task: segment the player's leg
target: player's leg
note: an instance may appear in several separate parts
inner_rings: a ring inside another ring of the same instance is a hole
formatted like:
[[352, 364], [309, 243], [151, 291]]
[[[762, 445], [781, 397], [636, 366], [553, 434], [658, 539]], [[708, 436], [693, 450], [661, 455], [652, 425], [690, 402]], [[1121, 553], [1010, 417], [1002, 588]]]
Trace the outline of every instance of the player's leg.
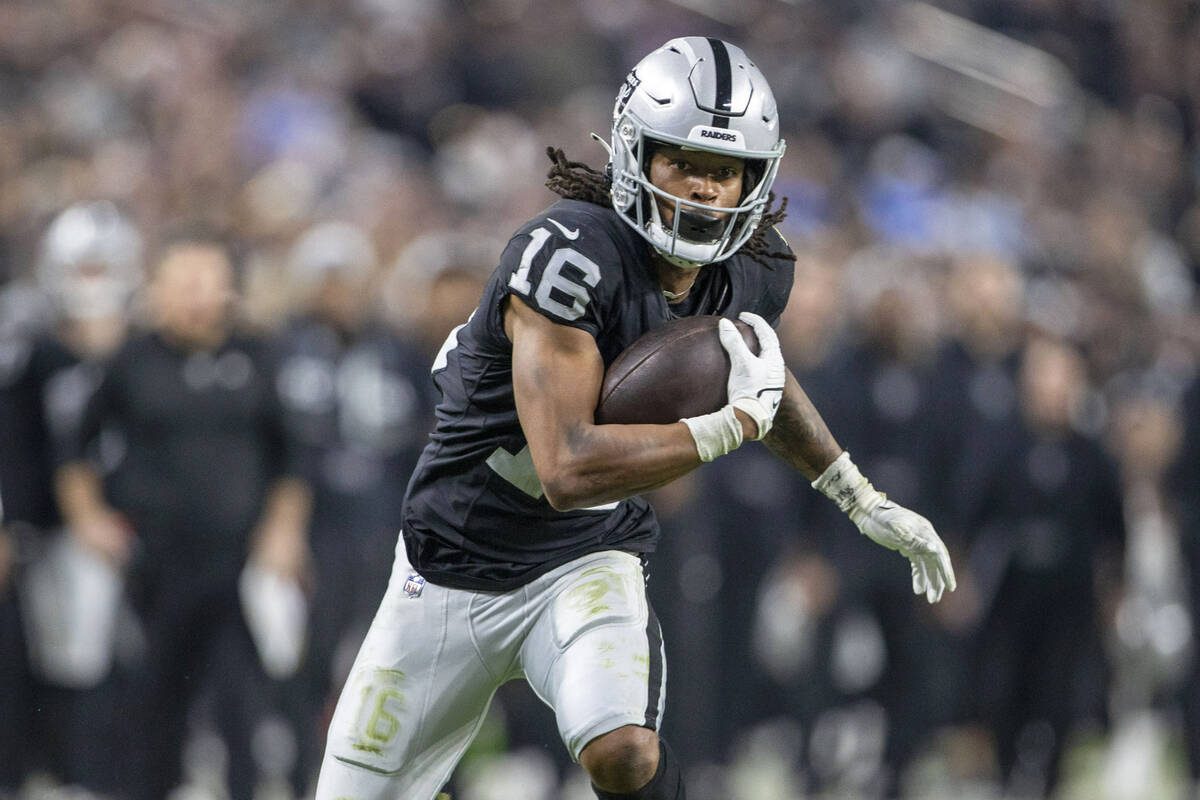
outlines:
[[144, 604], [139, 604], [146, 644], [144, 656], [127, 686], [130, 729], [129, 757], [117, 763], [118, 779], [125, 797], [135, 800], [160, 800], [170, 795], [182, 780], [182, 752], [187, 733], [188, 710], [200, 682], [194, 676], [212, 642], [213, 619], [207, 614], [201, 599], [205, 591], [198, 581], [181, 577], [179, 565], [171, 564], [140, 574], [138, 589]]
[[[655, 732], [639, 726], [626, 726], [596, 738], [586, 746], [580, 756], [580, 761], [588, 771], [593, 783], [592, 787], [599, 800], [685, 800], [685, 789], [679, 765], [666, 741], [659, 738]], [[646, 759], [648, 753], [656, 756], [652, 769]], [[603, 786], [620, 790], [610, 791]]]
[[647, 601], [640, 561], [629, 554], [610, 552], [591, 555], [553, 572], [531, 585], [531, 592], [544, 594], [538, 617], [521, 651], [523, 669], [533, 690], [555, 710], [560, 733], [572, 757], [582, 763], [592, 779], [598, 797], [649, 800], [684, 798], [678, 764], [656, 735], [662, 718], [666, 671], [659, 625]]
[[260, 656], [246, 622], [241, 604], [235, 593], [229, 592], [226, 603], [215, 597], [209, 611], [213, 617], [220, 620], [204, 669], [206, 682], [212, 684], [216, 697], [215, 724], [228, 752], [226, 783], [230, 800], [246, 800], [253, 798], [262, 776], [262, 766], [256, 756], [254, 740], [263, 722], [279, 714], [278, 687], [264, 670]]
[[[412, 572], [400, 548], [389, 586], [339, 699], [330, 728], [316, 791], [316, 800], [353, 797], [357, 800], [431, 800], [448, 778], [478, 730], [503, 670], [482, 660], [471, 612], [477, 594], [428, 584], [418, 587], [407, 580]], [[487, 642], [478, 642], [486, 652]]]
[[[353, 599], [359, 588], [360, 577], [355, 571], [357, 549], [346, 541], [348, 532], [337, 526], [326, 524], [312, 527], [310, 534], [314, 579], [309, 608], [306, 649], [296, 674], [287, 680], [283, 695], [287, 716], [296, 733], [298, 749], [296, 765], [291, 778], [295, 795], [303, 797], [311, 794], [324, 751], [325, 739], [324, 723], [329, 713], [328, 704], [334, 692], [334, 663], [340, 644], [355, 632], [351, 616]], [[375, 612], [386, 588], [386, 575], [383, 584], [375, 593], [371, 613]], [[364, 624], [355, 645], [360, 645], [363, 632], [368, 625]]]
[[23, 630], [15, 591], [0, 585], [0, 721], [0, 785], [0, 798], [15, 797], [27, 774], [25, 760], [31, 741], [32, 710], [30, 703], [33, 682], [27, 665]]

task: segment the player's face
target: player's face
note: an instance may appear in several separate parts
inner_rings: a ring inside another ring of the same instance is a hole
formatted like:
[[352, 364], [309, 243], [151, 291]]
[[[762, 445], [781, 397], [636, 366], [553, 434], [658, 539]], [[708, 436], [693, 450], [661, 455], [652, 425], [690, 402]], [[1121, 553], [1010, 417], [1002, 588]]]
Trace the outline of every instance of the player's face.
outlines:
[[312, 308], [320, 316], [346, 330], [352, 330], [358, 327], [365, 315], [368, 303], [368, 281], [366, 277], [340, 270], [332, 270], [326, 274], [312, 299]]
[[[731, 208], [737, 206], [742, 194], [744, 167], [744, 161], [736, 157], [661, 145], [651, 157], [648, 175], [652, 184], [671, 195], [694, 202], [712, 206]], [[674, 205], [657, 199], [664, 226], [670, 228], [674, 220]]]
[[151, 294], [157, 321], [161, 329], [182, 341], [197, 345], [211, 345], [223, 339], [228, 323], [229, 310], [234, 297], [233, 272], [228, 256], [220, 246], [203, 243], [177, 245], [166, 254], [155, 272]]

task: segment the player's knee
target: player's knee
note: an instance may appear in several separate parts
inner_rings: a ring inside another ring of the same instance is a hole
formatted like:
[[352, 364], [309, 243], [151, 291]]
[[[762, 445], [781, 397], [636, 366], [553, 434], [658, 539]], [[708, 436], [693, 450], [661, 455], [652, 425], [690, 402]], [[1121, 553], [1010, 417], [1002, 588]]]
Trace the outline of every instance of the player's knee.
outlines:
[[654, 731], [638, 726], [628, 725], [600, 736], [588, 743], [580, 754], [580, 761], [597, 787], [610, 792], [632, 792], [644, 786], [653, 779], [658, 768], [659, 752], [658, 736]]

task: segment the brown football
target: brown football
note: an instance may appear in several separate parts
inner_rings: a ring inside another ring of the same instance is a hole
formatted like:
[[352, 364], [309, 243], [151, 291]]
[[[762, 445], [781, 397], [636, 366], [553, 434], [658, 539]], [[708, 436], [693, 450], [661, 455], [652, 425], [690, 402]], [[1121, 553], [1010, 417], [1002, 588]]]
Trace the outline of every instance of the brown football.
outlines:
[[[672, 320], [645, 333], [617, 357], [606, 370], [595, 418], [596, 424], [667, 424], [685, 418], [717, 411], [727, 403], [727, 382], [730, 360], [720, 343], [717, 325], [719, 316], [698, 316]], [[758, 344], [752, 328], [743, 322], [734, 321], [752, 352], [758, 353]]]

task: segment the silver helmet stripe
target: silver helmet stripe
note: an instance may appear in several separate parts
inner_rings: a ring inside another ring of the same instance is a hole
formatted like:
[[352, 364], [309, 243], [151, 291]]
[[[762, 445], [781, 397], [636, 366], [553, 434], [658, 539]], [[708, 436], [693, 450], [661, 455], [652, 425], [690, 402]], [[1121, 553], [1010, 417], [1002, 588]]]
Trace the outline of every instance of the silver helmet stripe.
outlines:
[[732, 74], [729, 54], [723, 41], [709, 37], [707, 40], [712, 50], [715, 75], [715, 95], [713, 108], [727, 113], [713, 115], [712, 122], [712, 127], [729, 128], [729, 112], [731, 112], [732, 92]]

